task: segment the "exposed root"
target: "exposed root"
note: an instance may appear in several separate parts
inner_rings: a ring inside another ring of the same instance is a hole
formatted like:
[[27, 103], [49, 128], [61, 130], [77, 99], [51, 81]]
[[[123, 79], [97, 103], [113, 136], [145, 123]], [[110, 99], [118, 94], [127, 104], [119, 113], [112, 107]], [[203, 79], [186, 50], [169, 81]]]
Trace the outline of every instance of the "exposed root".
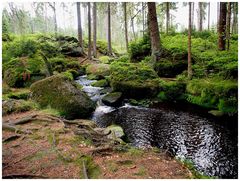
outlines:
[[24, 179], [24, 178], [28, 179], [26, 178], [31, 179], [29, 178], [35, 179], [39, 179], [43, 178], [47, 179], [49, 177], [45, 177], [41, 175], [37, 175], [23, 174], [8, 174], [10, 175], [5, 175], [1, 178], [6, 179]]
[[12, 141], [17, 139], [21, 137], [21, 135], [17, 134], [18, 135], [13, 135], [3, 140], [3, 143], [6, 142]]
[[88, 174], [87, 176], [87, 171], [84, 159], [83, 162], [83, 174], [85, 179], [89, 179]]

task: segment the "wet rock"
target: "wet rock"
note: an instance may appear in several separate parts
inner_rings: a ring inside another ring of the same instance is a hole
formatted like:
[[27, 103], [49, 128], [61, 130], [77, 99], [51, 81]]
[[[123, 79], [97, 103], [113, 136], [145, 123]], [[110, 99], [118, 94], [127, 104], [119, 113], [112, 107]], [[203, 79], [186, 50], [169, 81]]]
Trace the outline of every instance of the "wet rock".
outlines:
[[121, 139], [125, 135], [123, 130], [122, 127], [121, 127], [117, 125], [110, 125], [112, 126], [108, 126], [104, 131], [105, 134], [109, 133], [110, 132], [111, 132], [108, 136], [109, 139], [111, 139], [115, 140], [120, 138]]
[[121, 104], [122, 93], [120, 92], [112, 92], [114, 93], [110, 93], [106, 95], [102, 98], [102, 102], [107, 105], [110, 106], [117, 106]]
[[103, 80], [99, 80], [97, 81], [92, 83], [91, 85], [95, 87], [105, 87], [109, 86], [109, 84], [107, 80], [105, 79], [101, 79]]
[[213, 115], [213, 116], [220, 117], [224, 115], [224, 113], [218, 110], [212, 110], [207, 113], [209, 113]]
[[56, 109], [63, 115], [68, 119], [81, 118], [85, 118], [89, 116], [94, 111], [95, 107], [95, 103], [83, 92], [79, 89], [77, 85], [70, 81], [68, 79], [61, 75], [55, 75], [48, 78], [39, 81], [35, 83], [30, 87], [31, 93], [31, 98], [40, 104], [40, 106], [45, 107], [50, 106], [55, 109]]

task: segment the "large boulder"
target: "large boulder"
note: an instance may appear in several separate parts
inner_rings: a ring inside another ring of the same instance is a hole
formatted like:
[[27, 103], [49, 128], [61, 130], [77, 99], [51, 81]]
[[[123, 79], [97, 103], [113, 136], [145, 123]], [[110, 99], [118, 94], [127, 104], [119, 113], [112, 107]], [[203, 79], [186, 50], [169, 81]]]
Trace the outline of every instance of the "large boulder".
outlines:
[[110, 66], [107, 64], [90, 64], [86, 69], [86, 73], [89, 74], [91, 74], [97, 76], [101, 78], [105, 78], [103, 77], [111, 75], [110, 74]]
[[110, 125], [112, 126], [108, 126], [104, 131], [105, 134], [108, 134], [108, 138], [110, 139], [117, 140], [123, 138], [125, 135], [123, 130], [122, 127], [121, 127], [117, 125]]
[[35, 83], [30, 87], [31, 93], [31, 99], [35, 100], [37, 102], [43, 107], [51, 106], [51, 107], [56, 109], [63, 115], [68, 119], [80, 118], [84, 118], [88, 117], [92, 113], [95, 108], [95, 104], [85, 93], [81, 91], [77, 85], [62, 75], [55, 75], [39, 81]]
[[121, 101], [122, 93], [120, 92], [112, 92], [114, 93], [109, 93], [102, 98], [102, 102], [107, 105], [110, 106], [116, 106], [120, 105]]

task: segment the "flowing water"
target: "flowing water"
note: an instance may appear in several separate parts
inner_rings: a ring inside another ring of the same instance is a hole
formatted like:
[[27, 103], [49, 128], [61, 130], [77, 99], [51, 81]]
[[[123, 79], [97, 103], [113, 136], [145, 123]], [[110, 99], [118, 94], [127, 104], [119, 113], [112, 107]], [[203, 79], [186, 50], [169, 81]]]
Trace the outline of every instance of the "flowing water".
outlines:
[[152, 108], [145, 108], [134, 106], [127, 104], [117, 108], [110, 107], [103, 104], [101, 101], [102, 96], [109, 91], [102, 88], [98, 88], [90, 86], [93, 81], [87, 80], [86, 76], [82, 76], [76, 81], [82, 85], [83, 85], [83, 89], [98, 105], [92, 117], [100, 127], [105, 127], [113, 123], [120, 125], [124, 130], [131, 144], [137, 147], [144, 147], [155, 146], [167, 150], [179, 158], [191, 160], [198, 171], [210, 176], [217, 176], [221, 178], [237, 178], [238, 173], [237, 121], [237, 117], [232, 120], [228, 117], [217, 119], [207, 115], [192, 107], [193, 111], [183, 107], [184, 105], [171, 106], [156, 105]]

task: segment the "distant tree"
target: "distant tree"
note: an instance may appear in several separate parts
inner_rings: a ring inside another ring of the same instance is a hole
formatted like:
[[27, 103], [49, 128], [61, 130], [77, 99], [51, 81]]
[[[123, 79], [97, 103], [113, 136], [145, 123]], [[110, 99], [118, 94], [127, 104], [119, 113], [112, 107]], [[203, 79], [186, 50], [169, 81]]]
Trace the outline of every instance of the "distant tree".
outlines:
[[58, 27], [57, 26], [56, 10], [56, 3], [54, 2], [50, 3], [49, 1], [48, 4], [51, 8], [52, 8], [54, 17], [53, 16], [54, 20], [54, 28], [55, 36], [57, 36]]
[[218, 49], [221, 50], [225, 50], [226, 48], [226, 23], [227, 7], [227, 3], [225, 2], [220, 2], [220, 8], [219, 17], [218, 34]]
[[170, 7], [170, 2], [166, 2], [166, 34], [168, 34], [169, 29], [169, 25], [170, 11], [169, 13], [170, 8], [169, 5]]
[[233, 13], [233, 17], [232, 28], [232, 34], [237, 34], [238, 32], [238, 2], [232, 2], [233, 6], [233, 11], [232, 9]]
[[128, 51], [128, 27], [127, 24], [128, 26], [127, 19], [127, 6], [126, 8], [127, 4], [126, 2], [123, 2], [124, 16], [124, 20], [125, 34], [126, 48]]
[[90, 59], [91, 61], [92, 57], [91, 52], [92, 52], [92, 48], [91, 35], [91, 5], [89, 1], [88, 4], [88, 59]]
[[78, 26], [78, 39], [79, 45], [81, 49], [82, 53], [83, 51], [83, 37], [82, 32], [81, 17], [81, 6], [80, 2], [77, 2], [76, 4], [77, 8], [77, 12]]
[[151, 42], [152, 56], [153, 63], [154, 65], [157, 60], [157, 56], [159, 55], [160, 51], [160, 36], [158, 26], [158, 24], [156, 12], [156, 6], [155, 2], [149, 2], [147, 3], [148, 7], [148, 13], [149, 29]]
[[226, 34], [227, 46], [227, 50], [229, 50], [230, 46], [230, 35], [231, 21], [231, 2], [228, 2], [227, 7], [227, 19], [226, 30]]
[[96, 59], [97, 55], [97, 44], [96, 46], [97, 42], [97, 6], [95, 1], [93, 4], [93, 57], [95, 57]]
[[108, 35], [107, 33], [108, 39], [108, 54], [111, 55], [112, 55], [112, 51], [111, 38], [111, 9], [109, 1], [107, 4], [107, 18], [108, 22], [107, 25]]
[[208, 32], [210, 29], [210, 1], [208, 4]]
[[188, 30], [188, 78], [191, 79], [192, 79], [192, 69], [191, 54], [191, 39], [192, 23], [192, 11], [191, 13], [192, 9], [192, 4], [193, 3], [189, 2], [189, 15]]

